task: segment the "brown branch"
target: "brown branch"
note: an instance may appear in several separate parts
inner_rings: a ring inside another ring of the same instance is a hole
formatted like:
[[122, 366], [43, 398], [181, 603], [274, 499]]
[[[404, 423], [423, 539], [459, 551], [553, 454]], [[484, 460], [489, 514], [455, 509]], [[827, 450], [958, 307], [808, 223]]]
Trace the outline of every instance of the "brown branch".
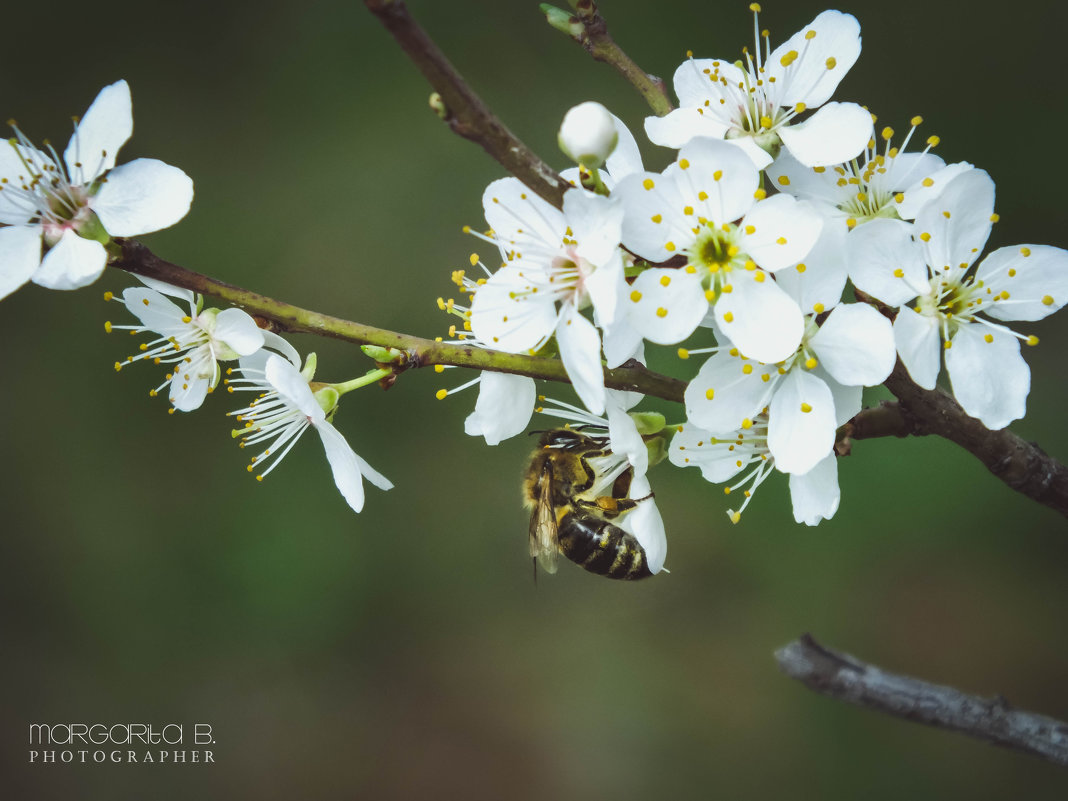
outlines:
[[[607, 23], [592, 0], [579, 0], [575, 5], [575, 15], [570, 18], [575, 23], [561, 29], [588, 52], [593, 59], [610, 65], [641, 94], [655, 114], [662, 117], [672, 111], [673, 107], [663, 80], [642, 70], [621, 48], [608, 33]], [[544, 5], [543, 10], [550, 8]]]
[[414, 20], [401, 0], [364, 0], [365, 6], [380, 20], [439, 95], [444, 106], [440, 114], [454, 133], [479, 145], [513, 175], [540, 196], [558, 208], [562, 206], [563, 193], [570, 185], [523, 143], [496, 117], [456, 70], [429, 36]]
[[987, 699], [964, 693], [957, 689], [886, 671], [845, 654], [821, 646], [810, 635], [806, 634], [774, 653], [780, 668], [787, 676], [800, 681], [814, 691], [832, 698], [922, 724], [960, 733], [997, 745], [1021, 751], [1068, 767], [1068, 724], [1042, 715], [1015, 709], [999, 696]]
[[[294, 333], [309, 333], [353, 342], [395, 349], [404, 353], [404, 359], [393, 367], [396, 371], [442, 364], [523, 375], [542, 380], [571, 383], [561, 360], [495, 351], [470, 345], [439, 342], [374, 327], [304, 309], [204, 275], [163, 260], [139, 242], [132, 240], [114, 240], [121, 244], [122, 253], [111, 262], [110, 266], [225, 300], [271, 323], [273, 329]], [[605, 387], [640, 392], [646, 395], [682, 403], [686, 382], [650, 371], [635, 361], [605, 372]]]
[[913, 382], [900, 359], [884, 385], [898, 397], [903, 418], [911, 425], [911, 434], [940, 436], [957, 444], [978, 458], [992, 474], [1011, 488], [1068, 517], [1068, 468], [1058, 460], [1046, 454], [1037, 444], [1026, 441], [1007, 429], [991, 431], [979, 421], [967, 415], [954, 398], [940, 390], [925, 390]]

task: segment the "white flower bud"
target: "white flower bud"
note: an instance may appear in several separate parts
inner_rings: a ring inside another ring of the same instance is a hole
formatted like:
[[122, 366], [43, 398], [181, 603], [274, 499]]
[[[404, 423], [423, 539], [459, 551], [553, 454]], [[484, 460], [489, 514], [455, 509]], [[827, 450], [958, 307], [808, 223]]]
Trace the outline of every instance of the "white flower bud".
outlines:
[[592, 169], [600, 167], [611, 154], [616, 147], [618, 136], [612, 116], [604, 106], [596, 102], [588, 101], [571, 108], [565, 115], [558, 134], [558, 143], [562, 151], [577, 163]]

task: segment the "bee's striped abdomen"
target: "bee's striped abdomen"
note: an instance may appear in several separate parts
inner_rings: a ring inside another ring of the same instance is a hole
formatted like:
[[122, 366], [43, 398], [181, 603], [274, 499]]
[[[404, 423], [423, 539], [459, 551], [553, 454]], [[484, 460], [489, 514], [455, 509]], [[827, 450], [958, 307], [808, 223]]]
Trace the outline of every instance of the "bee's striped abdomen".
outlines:
[[652, 575], [647, 567], [644, 550], [634, 537], [619, 527], [598, 517], [569, 512], [563, 516], [559, 524], [559, 539], [560, 549], [566, 557], [590, 572], [615, 579], [634, 580], [648, 577]]

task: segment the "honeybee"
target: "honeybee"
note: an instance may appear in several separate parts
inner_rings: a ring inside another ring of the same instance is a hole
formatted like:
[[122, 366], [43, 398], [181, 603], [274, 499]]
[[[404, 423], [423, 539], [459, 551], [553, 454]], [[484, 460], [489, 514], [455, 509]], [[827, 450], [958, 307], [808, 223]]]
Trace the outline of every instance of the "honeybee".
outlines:
[[635, 537], [610, 521], [625, 514], [646, 498], [634, 499], [627, 497], [633, 472], [629, 466], [606, 486], [606, 476], [596, 468], [597, 459], [611, 455], [608, 438], [590, 436], [572, 429], [552, 429], [542, 433], [525, 474], [523, 492], [524, 505], [532, 511], [529, 529], [530, 554], [547, 573], [555, 573], [557, 554], [562, 554], [588, 571], [614, 579], [636, 580], [651, 576], [644, 550]]

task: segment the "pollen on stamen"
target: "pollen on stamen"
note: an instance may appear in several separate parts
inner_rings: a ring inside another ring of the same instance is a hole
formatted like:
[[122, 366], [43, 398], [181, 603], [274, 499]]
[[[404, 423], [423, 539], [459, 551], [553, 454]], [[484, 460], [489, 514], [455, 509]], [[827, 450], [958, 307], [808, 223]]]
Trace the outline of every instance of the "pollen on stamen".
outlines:
[[689, 358], [689, 351], [684, 348], [678, 348], [677, 353], [678, 358], [684, 360]]
[[435, 394], [436, 399], [443, 400], [448, 394], [448, 390], [444, 389], [439, 389]]

